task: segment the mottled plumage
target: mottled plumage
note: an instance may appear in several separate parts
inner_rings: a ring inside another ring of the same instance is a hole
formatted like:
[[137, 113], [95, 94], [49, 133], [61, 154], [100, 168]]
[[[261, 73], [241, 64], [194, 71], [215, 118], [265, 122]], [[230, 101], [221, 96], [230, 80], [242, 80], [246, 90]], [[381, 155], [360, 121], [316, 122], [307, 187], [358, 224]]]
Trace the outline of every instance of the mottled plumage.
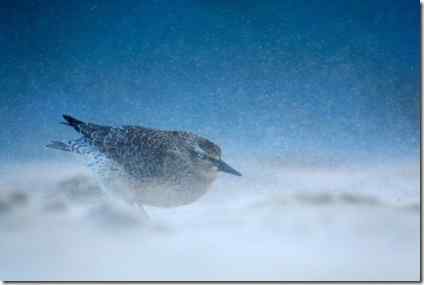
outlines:
[[83, 122], [64, 114], [65, 124], [72, 127], [81, 134], [83, 138], [66, 142], [53, 141], [48, 147], [81, 154], [85, 157], [89, 165], [98, 176], [100, 181], [110, 192], [118, 194], [129, 202], [156, 206], [169, 207], [187, 204], [196, 200], [204, 194], [215, 179], [219, 170], [236, 175], [242, 175], [221, 160], [221, 149], [215, 144], [204, 138], [188, 132], [159, 130], [135, 126], [112, 127]]

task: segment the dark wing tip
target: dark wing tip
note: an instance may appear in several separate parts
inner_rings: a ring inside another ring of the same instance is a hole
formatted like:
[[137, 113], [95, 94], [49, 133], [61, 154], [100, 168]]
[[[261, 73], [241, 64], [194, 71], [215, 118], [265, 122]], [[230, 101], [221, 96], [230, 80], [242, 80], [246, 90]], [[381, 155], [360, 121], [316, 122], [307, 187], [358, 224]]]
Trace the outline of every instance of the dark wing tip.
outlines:
[[77, 119], [69, 115], [65, 114], [63, 114], [63, 119], [64, 117], [65, 122], [62, 122], [63, 124], [68, 125], [73, 127], [78, 131], [80, 130], [80, 126], [85, 123], [84, 122]]

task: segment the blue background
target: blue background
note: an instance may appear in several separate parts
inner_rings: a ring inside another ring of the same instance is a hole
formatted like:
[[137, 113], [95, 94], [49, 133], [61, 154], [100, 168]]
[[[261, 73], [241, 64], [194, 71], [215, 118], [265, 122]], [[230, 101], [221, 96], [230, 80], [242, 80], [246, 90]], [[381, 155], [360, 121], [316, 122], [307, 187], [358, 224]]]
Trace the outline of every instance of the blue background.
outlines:
[[78, 137], [76, 133], [59, 124], [61, 113], [68, 113], [84, 120], [107, 124], [138, 124], [151, 127], [189, 130], [203, 135], [222, 145], [228, 155], [280, 157], [290, 154], [306, 155], [319, 153], [328, 158], [362, 159], [376, 157], [417, 157], [419, 149], [420, 79], [420, 22], [419, 1], [359, 1], [355, 0], [299, 1], [16, 1], [2, 2], [0, 12], [0, 116], [2, 123], [0, 130], [0, 156], [3, 160], [55, 158], [61, 155], [43, 148], [49, 140]]

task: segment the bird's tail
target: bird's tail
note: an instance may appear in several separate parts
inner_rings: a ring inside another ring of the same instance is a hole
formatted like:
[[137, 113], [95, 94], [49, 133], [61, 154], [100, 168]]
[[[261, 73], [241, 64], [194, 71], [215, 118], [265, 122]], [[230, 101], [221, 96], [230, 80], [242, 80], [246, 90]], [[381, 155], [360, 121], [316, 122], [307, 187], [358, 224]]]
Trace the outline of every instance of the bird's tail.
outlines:
[[59, 150], [72, 152], [72, 146], [69, 144], [59, 141], [52, 141], [51, 143], [46, 145], [46, 147]]
[[69, 144], [59, 141], [53, 141], [47, 145], [46, 146], [46, 147], [60, 150], [67, 151], [72, 151], [72, 146]]
[[70, 140], [66, 142], [60, 141], [51, 141], [51, 143], [47, 144], [46, 147], [58, 150], [70, 152], [83, 155], [88, 154], [94, 151], [94, 150], [91, 145], [87, 140], [86, 138], [82, 137], [74, 140]]

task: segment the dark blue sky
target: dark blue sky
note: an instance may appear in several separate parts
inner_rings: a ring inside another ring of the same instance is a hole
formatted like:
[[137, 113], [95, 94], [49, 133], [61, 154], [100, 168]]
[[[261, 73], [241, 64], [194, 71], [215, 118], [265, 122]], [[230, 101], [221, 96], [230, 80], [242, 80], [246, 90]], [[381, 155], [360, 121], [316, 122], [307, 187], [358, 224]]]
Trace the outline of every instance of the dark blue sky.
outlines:
[[0, 112], [3, 127], [0, 131], [0, 156], [11, 159], [15, 157], [36, 158], [48, 155], [42, 147], [49, 140], [76, 137], [71, 131], [57, 124], [62, 113], [69, 113], [86, 120], [112, 124], [140, 124], [153, 127], [193, 130], [222, 144], [231, 152], [243, 149], [279, 155], [290, 152], [306, 153], [319, 152], [323, 153], [408, 155], [417, 153], [419, 140], [420, 29], [419, 1], [359, 1], [355, 0], [285, 1], [12, 1], [0, 4], [0, 61]]

